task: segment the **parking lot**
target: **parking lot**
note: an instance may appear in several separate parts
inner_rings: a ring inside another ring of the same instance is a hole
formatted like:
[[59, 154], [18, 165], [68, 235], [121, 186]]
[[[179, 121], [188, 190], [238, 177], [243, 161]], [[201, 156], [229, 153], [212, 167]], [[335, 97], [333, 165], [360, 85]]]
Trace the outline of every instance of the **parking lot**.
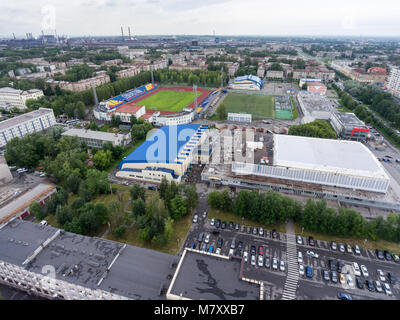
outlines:
[[[272, 235], [271, 230], [265, 230], [263, 235], [253, 233], [253, 229], [246, 226], [239, 226], [239, 230], [230, 229], [228, 220], [225, 229], [218, 228], [220, 234], [213, 234], [212, 231], [216, 229], [211, 223], [210, 219], [202, 217], [202, 211], [198, 211], [198, 221], [192, 226], [185, 243], [185, 247], [191, 247], [194, 242], [196, 249], [201, 250], [205, 237], [201, 243], [198, 240], [200, 233], [209, 234], [209, 242], [205, 244], [207, 252], [212, 245], [212, 251], [215, 253], [219, 237], [223, 239], [220, 254], [227, 256], [231, 254], [243, 256], [244, 252], [248, 252], [249, 256], [248, 261], [244, 262], [243, 277], [262, 281], [264, 285], [264, 299], [281, 299], [286, 296], [295, 299], [336, 299], [339, 292], [349, 293], [353, 299], [400, 299], [400, 289], [398, 281], [400, 276], [399, 269], [399, 263], [377, 259], [375, 252], [360, 248], [360, 255], [353, 253], [342, 253], [336, 250], [332, 250], [330, 244], [324, 241], [315, 240], [315, 246], [310, 246], [307, 239], [302, 236], [302, 244], [298, 244], [292, 236], [281, 233], [276, 233], [276, 239]], [[389, 283], [393, 296], [386, 295], [385, 290], [381, 293], [375, 291], [370, 293], [365, 284], [366, 280], [379, 280], [376, 269], [381, 269], [387, 279], [380, 284]], [[343, 266], [342, 273], [352, 279], [352, 287], [346, 282], [340, 284], [339, 273], [337, 283], [332, 282], [332, 273], [329, 268], [328, 260], [333, 260], [336, 266], [339, 261]], [[368, 277], [360, 276], [364, 286], [363, 290], [357, 287], [353, 266], [352, 262], [357, 262], [359, 266], [364, 265], [368, 270]], [[302, 252], [304, 267], [310, 267], [312, 271], [312, 278], [299, 274], [299, 267], [296, 256], [298, 251]], [[259, 246], [262, 246], [263, 254], [263, 266], [258, 265]], [[388, 271], [392, 273], [397, 281], [392, 285], [387, 278]], [[255, 246], [255, 265], [251, 263], [251, 246]], [[322, 270], [328, 270], [330, 279], [328, 281], [323, 279]], [[278, 268], [274, 270], [271, 263], [273, 258], [278, 259]], [[307, 254], [308, 249], [319, 255], [318, 259]], [[266, 269], [265, 260], [268, 256], [270, 260], [270, 267]], [[236, 252], [239, 242], [242, 242], [243, 248], [240, 252]], [[280, 261], [284, 261], [285, 271], [280, 271]], [[231, 250], [232, 240], [235, 240], [235, 249]]]

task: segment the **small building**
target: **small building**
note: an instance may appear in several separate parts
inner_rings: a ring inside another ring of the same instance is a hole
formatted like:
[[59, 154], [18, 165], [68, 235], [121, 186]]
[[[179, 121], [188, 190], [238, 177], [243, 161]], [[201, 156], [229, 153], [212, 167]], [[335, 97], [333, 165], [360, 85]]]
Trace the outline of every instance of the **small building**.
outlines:
[[241, 122], [248, 122], [248, 123], [252, 122], [252, 116], [251, 114], [243, 113], [228, 113], [228, 121]]
[[146, 112], [145, 106], [141, 105], [136, 105], [133, 103], [127, 103], [108, 113], [107, 116], [107, 120], [111, 120], [112, 115], [118, 116], [120, 117], [122, 122], [126, 123], [130, 123], [131, 121], [131, 117], [133, 116], [137, 119], [138, 119], [143, 116]]
[[61, 134], [64, 136], [70, 136], [74, 137], [74, 136], [78, 137], [79, 141], [86, 143], [89, 147], [102, 148], [103, 144], [107, 142], [111, 142], [115, 146], [124, 146], [128, 145], [131, 141], [131, 134], [129, 133], [124, 134], [120, 133], [112, 133], [97, 131], [82, 129], [78, 129], [74, 128], [66, 131]]
[[307, 82], [307, 91], [313, 93], [318, 93], [324, 95], [326, 94], [327, 88], [322, 82]]

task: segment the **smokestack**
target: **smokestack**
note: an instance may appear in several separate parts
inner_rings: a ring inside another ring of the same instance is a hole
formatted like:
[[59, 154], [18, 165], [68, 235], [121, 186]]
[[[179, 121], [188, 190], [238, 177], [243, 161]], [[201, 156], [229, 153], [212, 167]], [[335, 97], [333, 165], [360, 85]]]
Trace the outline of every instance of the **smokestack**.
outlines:
[[121, 29], [122, 41], [124, 41], [123, 27], [121, 25]]
[[97, 94], [96, 89], [93, 82], [91, 83], [92, 85], [92, 89], [94, 98], [95, 106], [99, 104]]
[[42, 43], [44, 44], [45, 43], [45, 39], [43, 30], [41, 30], [42, 34]]
[[130, 30], [130, 26], [128, 26], [129, 38], [129, 40], [132, 40], [131, 31]]
[[16, 39], [15, 34], [13, 32], [13, 37], [15, 41]]

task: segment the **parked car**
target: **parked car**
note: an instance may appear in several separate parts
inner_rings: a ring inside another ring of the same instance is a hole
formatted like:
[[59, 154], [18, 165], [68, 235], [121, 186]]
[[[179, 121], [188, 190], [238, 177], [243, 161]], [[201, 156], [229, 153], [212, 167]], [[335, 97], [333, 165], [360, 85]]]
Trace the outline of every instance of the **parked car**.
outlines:
[[190, 246], [190, 248], [195, 249], [196, 249], [196, 245], [195, 242], [192, 242]]
[[266, 268], [270, 268], [271, 264], [270, 262], [270, 258], [268, 257], [266, 257], [265, 260], [265, 266]]
[[394, 285], [395, 283], [396, 285], [396, 280], [394, 275], [393, 274], [389, 272], [387, 275], [387, 277], [390, 283]]
[[251, 233], [251, 228], [249, 225], [247, 228], [247, 233], [251, 234], [249, 233]]
[[259, 255], [263, 255], [263, 247], [261, 244], [258, 249], [258, 253]]
[[234, 254], [234, 249], [230, 248], [229, 251], [228, 256], [233, 256]]
[[42, 226], [47, 226], [48, 224], [49, 223], [45, 220], [42, 220], [39, 224]]
[[284, 272], [285, 270], [285, 263], [282, 259], [280, 262], [280, 270]]
[[337, 270], [340, 274], [341, 273], [344, 266], [344, 264], [342, 264], [339, 260], [337, 263]]
[[223, 239], [222, 238], [218, 238], [217, 243], [217, 248], [222, 248], [223, 243]]
[[278, 260], [275, 258], [273, 258], [272, 261], [272, 268], [273, 270], [277, 270], [278, 268]]
[[263, 256], [261, 255], [259, 255], [258, 258], [258, 266], [261, 267], [263, 266], [264, 262]]
[[357, 276], [356, 279], [356, 283], [358, 288], [360, 289], [364, 289], [364, 285], [363, 282], [360, 277]]
[[372, 280], [366, 280], [366, 284], [367, 288], [370, 292], [374, 292], [375, 290], [375, 288], [373, 284]]
[[210, 234], [206, 234], [204, 241], [207, 245], [208, 244], [210, 240]]
[[253, 244], [253, 246], [251, 246], [251, 252], [250, 250], [251, 255], [255, 255], [256, 253], [256, 248]]
[[357, 276], [361, 276], [361, 271], [357, 262], [353, 262], [352, 266], [353, 268], [354, 274]]
[[222, 221], [221, 225], [221, 229], [225, 229], [226, 227], [226, 222], [224, 221]]
[[214, 247], [212, 246], [210, 246], [208, 251], [209, 253], [213, 253], [214, 249]]
[[274, 228], [271, 232], [272, 239], [273, 238], [275, 239], [278, 238], [278, 234]]
[[313, 277], [312, 268], [308, 266], [306, 268], [306, 275], [308, 278], [312, 278]]
[[233, 249], [237, 248], [236, 247], [236, 242], [234, 238], [231, 243], [231, 244], [230, 248]]
[[253, 235], [257, 235], [258, 231], [256, 227], [253, 227]]
[[299, 251], [298, 254], [298, 263], [301, 264], [303, 263], [303, 259], [302, 252]]
[[207, 211], [204, 211], [202, 217], [205, 219], [207, 216]]
[[383, 287], [385, 291], [386, 294], [390, 296], [392, 295], [392, 292], [390, 287], [389, 284], [385, 283], [384, 283]]
[[346, 282], [346, 280], [344, 274], [340, 273], [339, 276], [340, 282], [341, 284], [345, 284]]
[[220, 230], [219, 229], [216, 229], [212, 230], [212, 232], [215, 236], [216, 235], [220, 234]]
[[339, 250], [341, 253], [345, 253], [345, 248], [343, 244], [339, 243], [338, 246]]
[[202, 242], [204, 237], [204, 233], [202, 231], [199, 235], [198, 240], [198, 242]]
[[308, 239], [308, 242], [310, 246], [315, 246], [315, 239], [314, 241], [313, 237], [310, 236]]
[[241, 241], [239, 241], [237, 247], [238, 249], [242, 250], [243, 248], [243, 242]]
[[379, 276], [380, 281], [385, 282], [386, 280], [386, 279], [382, 270], [380, 269], [378, 269], [377, 272], [378, 278]]
[[381, 283], [377, 280], [375, 280], [374, 283], [375, 287], [377, 292], [382, 293], [383, 291], [383, 289]]
[[215, 218], [212, 218], [210, 223], [212, 227], [213, 226], [215, 225]]
[[215, 253], [217, 254], [221, 254], [221, 248], [217, 248]]
[[362, 275], [367, 278], [369, 275], [369, 273], [365, 265], [361, 265], [360, 269], [361, 268]]
[[247, 262], [248, 260], [248, 252], [246, 251], [244, 251], [243, 256], [244, 261]]
[[302, 276], [304, 276], [305, 272], [304, 266], [301, 264], [299, 266], [299, 274]]
[[229, 222], [229, 229], [232, 230], [234, 229], [234, 226], [233, 222]]
[[400, 257], [396, 254], [393, 253], [392, 256], [394, 261], [396, 262], [400, 262]]
[[336, 251], [337, 250], [337, 246], [336, 242], [332, 241], [331, 244], [331, 249]]
[[251, 265], [255, 266], [256, 264], [256, 259], [255, 255], [252, 255], [251, 258]]
[[303, 241], [301, 236], [297, 236], [297, 244], [302, 245], [303, 243]]
[[360, 255], [361, 253], [360, 249], [358, 245], [354, 245], [354, 250], [355, 254]]
[[347, 274], [346, 277], [346, 281], [350, 288], [354, 288], [354, 282], [351, 275], [349, 274]]
[[330, 280], [329, 273], [326, 269], [322, 269], [321, 274], [322, 272], [322, 276], [325, 281], [329, 281]]
[[328, 260], [329, 269], [332, 271], [336, 271], [337, 267], [336, 268], [336, 264], [334, 260]]
[[259, 235], [262, 236], [264, 235], [264, 231], [262, 227], [260, 227], [259, 230]]
[[338, 276], [336, 271], [331, 271], [331, 280], [333, 283], [337, 283], [338, 281]]
[[221, 224], [221, 220], [219, 219], [218, 218], [215, 222], [215, 226], [216, 228], [220, 228]]
[[338, 294], [337, 293], [338, 299], [343, 300], [352, 300], [352, 299], [351, 295], [350, 295], [346, 293], [339, 293]]
[[346, 246], [347, 250], [347, 253], [352, 254], [353, 252], [351, 246], [347, 244]]
[[377, 249], [376, 251], [376, 255], [379, 260], [384, 260], [384, 257], [383, 252]]
[[235, 226], [235, 231], [239, 231], [239, 224], [236, 223]]
[[203, 243], [201, 246], [201, 251], [204, 251], [204, 253], [207, 249], [207, 244]]
[[312, 251], [308, 250], [307, 249], [307, 253], [306, 251], [307, 255], [308, 255], [315, 258], [319, 258], [319, 255], [316, 253]]
[[391, 261], [392, 259], [392, 257], [390, 253], [389, 252], [385, 250], [384, 253], [385, 258], [387, 261]]

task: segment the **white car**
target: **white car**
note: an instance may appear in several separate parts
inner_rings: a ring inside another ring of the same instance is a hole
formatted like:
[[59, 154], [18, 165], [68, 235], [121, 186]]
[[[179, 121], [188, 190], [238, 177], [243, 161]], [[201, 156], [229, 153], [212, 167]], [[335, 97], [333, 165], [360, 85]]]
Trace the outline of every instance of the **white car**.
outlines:
[[376, 292], [382, 293], [383, 291], [383, 289], [381, 283], [379, 281], [375, 280], [374, 282], [376, 290], [378, 291]]
[[272, 268], [275, 270], [279, 269], [278, 268], [278, 260], [275, 258], [273, 258], [272, 263]]
[[353, 262], [352, 266], [354, 271], [354, 274], [357, 276], [361, 276], [361, 272], [359, 266], [357, 262]]
[[305, 271], [304, 267], [301, 263], [299, 266], [299, 273], [302, 277], [304, 275]]
[[256, 264], [256, 259], [255, 255], [252, 255], [251, 258], [251, 265], [255, 266]]
[[260, 227], [259, 230], [259, 235], [262, 236], [264, 235], [264, 231], [262, 227]]
[[217, 254], [221, 254], [221, 248], [217, 248], [215, 253]]
[[194, 215], [193, 220], [192, 219], [193, 223], [197, 223], [198, 221], [198, 215]]
[[392, 292], [390, 287], [389, 284], [385, 283], [384, 282], [383, 288], [384, 286], [385, 293], [390, 296], [392, 295]]
[[347, 274], [346, 277], [346, 281], [348, 285], [352, 288], [354, 288], [354, 282], [350, 274]]
[[379, 277], [380, 281], [385, 282], [386, 282], [386, 279], [382, 270], [380, 268], [379, 270], [378, 268], [377, 273]]
[[360, 249], [358, 245], [354, 245], [354, 250], [357, 255], [360, 255], [361, 253]]
[[204, 243], [208, 244], [210, 239], [210, 234], [207, 234], [205, 238]]
[[260, 267], [264, 266], [263, 265], [264, 260], [262, 255], [259, 255], [258, 258], [258, 266]]
[[48, 224], [49, 223], [45, 220], [42, 220], [40, 223], [41, 226], [47, 226]]
[[297, 236], [297, 244], [302, 245], [303, 244], [302, 237], [301, 236]]
[[205, 213], [204, 211], [202, 216], [204, 217], [202, 218], [206, 218], [207, 214], [206, 210]]
[[299, 250], [298, 255], [298, 263], [301, 264], [303, 263], [302, 251], [301, 253]]
[[215, 220], [216, 219], [212, 218], [210, 223], [212, 227], [213, 226], [215, 225]]
[[248, 253], [246, 250], [243, 254], [243, 258], [246, 263], [247, 263], [248, 259]]
[[313, 252], [314, 251], [308, 250], [307, 249], [307, 253], [306, 251], [307, 255], [308, 255], [315, 258], [319, 258], [319, 255], [318, 254]]
[[362, 274], [364, 277], [368, 277], [369, 275], [368, 271], [365, 265], [361, 265], [361, 268], [360, 266]]
[[230, 253], [227, 255], [232, 256], [234, 255], [234, 249], [230, 249], [229, 252]]
[[282, 259], [280, 262], [280, 270], [284, 272], [285, 270], [285, 263]]

